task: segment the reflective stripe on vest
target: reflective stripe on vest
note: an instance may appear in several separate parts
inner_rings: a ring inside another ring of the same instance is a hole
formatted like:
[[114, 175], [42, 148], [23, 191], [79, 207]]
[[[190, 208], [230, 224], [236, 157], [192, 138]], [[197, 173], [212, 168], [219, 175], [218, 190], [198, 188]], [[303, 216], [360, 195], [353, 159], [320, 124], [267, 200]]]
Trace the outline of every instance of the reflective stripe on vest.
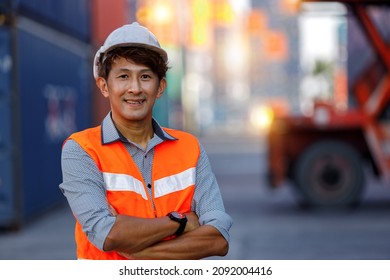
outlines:
[[[195, 176], [196, 168], [190, 168], [180, 173], [172, 175], [155, 181], [154, 184], [154, 197], [158, 198], [171, 193], [178, 191], [183, 190], [190, 186], [195, 185]], [[106, 184], [106, 189], [109, 191], [129, 191], [134, 192], [142, 196], [143, 199], [147, 200], [148, 198], [146, 193], [142, 182], [132, 176], [125, 174], [117, 174], [113, 173], [103, 172], [103, 177]]]
[[155, 193], [155, 197], [157, 198], [178, 191], [183, 190], [190, 186], [195, 185], [195, 175], [196, 169], [194, 168], [190, 168], [180, 173], [157, 180], [154, 183]]
[[106, 172], [103, 172], [103, 177], [106, 184], [106, 190], [111, 191], [131, 191], [136, 193], [140, 195], [146, 200], [148, 199], [145, 191], [143, 183], [139, 180], [130, 175], [124, 174], [118, 174]]

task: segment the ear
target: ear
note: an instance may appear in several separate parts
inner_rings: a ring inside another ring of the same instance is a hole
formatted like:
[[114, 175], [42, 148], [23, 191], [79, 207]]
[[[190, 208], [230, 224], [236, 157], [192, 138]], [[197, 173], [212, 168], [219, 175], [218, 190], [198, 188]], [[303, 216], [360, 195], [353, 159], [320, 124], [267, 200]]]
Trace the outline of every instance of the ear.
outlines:
[[160, 82], [157, 95], [157, 98], [160, 98], [163, 94], [167, 86], [167, 82], [165, 78], [163, 78]]
[[96, 84], [98, 88], [99, 88], [101, 92], [104, 97], [108, 98], [109, 94], [108, 93], [108, 88], [106, 80], [102, 77], [98, 77], [97, 79], [96, 77]]

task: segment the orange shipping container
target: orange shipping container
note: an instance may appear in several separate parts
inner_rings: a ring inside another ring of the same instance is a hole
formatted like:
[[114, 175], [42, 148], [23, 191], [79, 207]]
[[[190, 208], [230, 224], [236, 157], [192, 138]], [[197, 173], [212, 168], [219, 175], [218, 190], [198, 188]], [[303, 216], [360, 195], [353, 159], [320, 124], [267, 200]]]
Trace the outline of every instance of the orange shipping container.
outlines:
[[[128, 2], [130, 1], [122, 0], [109, 1], [103, 0], [95, 0], [91, 2], [92, 8], [91, 19], [92, 25], [91, 29], [92, 35], [92, 59], [97, 49], [103, 44], [106, 37], [115, 29], [125, 24], [130, 23], [130, 14], [131, 8]], [[95, 125], [99, 125], [109, 110], [109, 103], [100, 93], [95, 86], [92, 96], [92, 123]], [[91, 66], [91, 77], [93, 80], [92, 73], [92, 63]]]

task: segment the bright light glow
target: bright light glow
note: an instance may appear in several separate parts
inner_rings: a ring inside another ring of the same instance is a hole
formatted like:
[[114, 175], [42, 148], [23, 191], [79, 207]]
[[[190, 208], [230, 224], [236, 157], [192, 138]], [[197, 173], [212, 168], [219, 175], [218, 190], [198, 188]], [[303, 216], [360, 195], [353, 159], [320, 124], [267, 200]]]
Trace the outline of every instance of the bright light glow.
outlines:
[[288, 12], [293, 13], [298, 13], [301, 2], [301, 0], [283, 0], [282, 5], [283, 3], [284, 7]]
[[157, 3], [153, 8], [153, 20], [157, 21], [158, 23], [163, 24], [168, 22], [172, 20], [173, 14], [172, 10], [170, 6], [163, 2], [159, 3]]
[[233, 9], [238, 13], [244, 13], [248, 12], [251, 8], [251, 1], [249, 0], [229, 0], [230, 3]]
[[226, 69], [228, 71], [232, 74], [237, 74], [243, 71], [247, 65], [247, 47], [244, 42], [245, 42], [241, 34], [235, 34], [230, 35], [231, 40], [230, 43], [224, 46], [224, 51], [223, 56]]
[[338, 52], [337, 45], [337, 33], [338, 19], [329, 16], [323, 17], [317, 16], [319, 17], [301, 17], [299, 22], [301, 33], [301, 43], [300, 50], [301, 64], [304, 69], [311, 69], [315, 60], [320, 59], [327, 61], [334, 60]]
[[273, 110], [269, 107], [265, 106], [258, 106], [260, 107], [255, 107], [252, 111], [250, 115], [250, 119], [251, 123], [255, 128], [263, 130], [267, 130], [271, 125], [274, 118], [274, 114]]

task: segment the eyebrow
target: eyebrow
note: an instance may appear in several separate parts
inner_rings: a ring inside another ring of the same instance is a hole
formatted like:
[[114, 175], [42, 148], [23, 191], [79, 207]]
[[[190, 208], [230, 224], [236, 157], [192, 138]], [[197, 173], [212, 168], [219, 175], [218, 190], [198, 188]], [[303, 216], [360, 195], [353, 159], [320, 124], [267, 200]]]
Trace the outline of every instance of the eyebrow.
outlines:
[[135, 71], [131, 70], [127, 68], [120, 68], [116, 70], [119, 71], [134, 72], [141, 72], [139, 73], [148, 72], [153, 72], [151, 68], [142, 68]]

